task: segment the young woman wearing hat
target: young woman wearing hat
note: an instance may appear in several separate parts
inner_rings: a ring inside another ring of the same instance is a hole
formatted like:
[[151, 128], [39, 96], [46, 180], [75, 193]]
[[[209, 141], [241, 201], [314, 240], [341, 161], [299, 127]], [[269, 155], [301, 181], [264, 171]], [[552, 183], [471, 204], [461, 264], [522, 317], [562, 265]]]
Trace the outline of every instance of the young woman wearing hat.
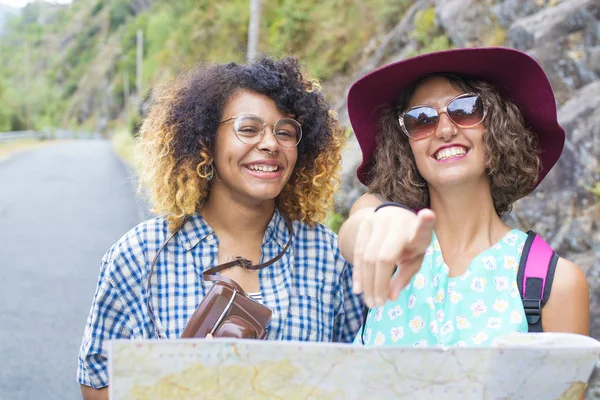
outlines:
[[[504, 48], [454, 49], [427, 54], [388, 65], [362, 78], [351, 87], [348, 100], [349, 115], [363, 153], [363, 162], [357, 176], [370, 190], [353, 205], [350, 217], [341, 228], [339, 240], [342, 253], [354, 266], [354, 292], [363, 294], [370, 310], [361, 339], [368, 345], [483, 345], [492, 343], [494, 338], [515, 331], [528, 331], [528, 321], [517, 283], [520, 258], [528, 235], [505, 224], [500, 216], [510, 211], [513, 203], [533, 190], [557, 161], [564, 143], [564, 131], [557, 121], [555, 100], [548, 80], [539, 64], [524, 53]], [[556, 265], [549, 298], [543, 307], [541, 322], [543, 330], [589, 334], [589, 295], [585, 276], [578, 266], [560, 257]]]
[[[340, 149], [343, 133], [320, 92], [318, 83], [304, 76], [297, 61], [291, 57], [276, 61], [264, 59], [248, 65], [228, 64], [202, 65], [165, 86], [155, 97], [155, 103], [142, 127], [139, 143], [144, 165], [142, 180], [152, 195], [158, 217], [142, 223], [123, 236], [103, 257], [98, 285], [86, 327], [79, 357], [78, 379], [86, 399], [107, 398], [107, 340], [119, 338], [179, 338], [196, 308], [211, 287], [201, 276], [208, 268], [242, 257], [254, 264], [263, 263], [282, 255], [276, 262], [260, 270], [248, 270], [240, 266], [224, 270], [221, 275], [234, 280], [251, 297], [271, 309], [272, 313], [266, 339], [284, 340], [352, 342], [359, 328], [363, 310], [359, 296], [351, 293], [351, 269], [339, 252], [336, 235], [319, 223], [333, 199], [340, 159]], [[165, 246], [157, 259], [148, 285], [150, 265], [164, 242]]]

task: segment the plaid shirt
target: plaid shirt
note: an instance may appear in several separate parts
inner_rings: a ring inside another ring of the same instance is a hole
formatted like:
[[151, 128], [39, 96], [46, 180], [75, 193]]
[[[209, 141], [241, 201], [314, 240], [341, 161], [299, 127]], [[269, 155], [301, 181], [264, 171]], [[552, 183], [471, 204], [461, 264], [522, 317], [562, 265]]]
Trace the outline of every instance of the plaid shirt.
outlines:
[[[311, 227], [299, 221], [293, 221], [294, 237], [286, 254], [274, 264], [259, 271], [259, 279], [264, 304], [273, 311], [267, 339], [334, 342], [352, 342], [361, 324], [362, 308], [360, 298], [351, 292], [351, 268], [339, 252], [336, 235], [321, 224]], [[122, 338], [156, 338], [156, 332], [146, 306], [146, 283], [151, 262], [161, 245], [170, 235], [165, 217], [158, 217], [138, 225], [112, 246], [102, 259], [98, 284], [80, 348], [77, 378], [79, 383], [96, 388], [108, 385], [107, 362], [107, 340]], [[179, 338], [186, 324], [212, 283], [202, 280], [202, 271], [218, 264], [218, 239], [212, 229], [198, 214], [189, 219], [161, 253], [155, 265], [150, 292], [152, 308], [161, 333], [172, 339]], [[289, 232], [281, 215], [276, 211], [266, 230], [262, 245], [262, 263], [276, 256], [287, 243]]]

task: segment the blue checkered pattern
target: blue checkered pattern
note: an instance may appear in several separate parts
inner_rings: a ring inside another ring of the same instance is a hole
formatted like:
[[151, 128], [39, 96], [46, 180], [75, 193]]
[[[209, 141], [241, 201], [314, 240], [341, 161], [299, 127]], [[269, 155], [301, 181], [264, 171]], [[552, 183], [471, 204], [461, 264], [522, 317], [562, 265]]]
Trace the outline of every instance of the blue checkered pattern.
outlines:
[[[279, 261], [259, 271], [259, 280], [264, 304], [273, 311], [267, 339], [334, 342], [352, 342], [361, 324], [362, 306], [360, 298], [351, 293], [351, 268], [339, 253], [336, 235], [320, 223], [312, 227], [294, 220], [294, 235], [290, 248]], [[118, 338], [156, 338], [156, 330], [152, 324], [146, 306], [146, 282], [151, 262], [161, 245], [170, 235], [165, 218], [159, 217], [140, 224], [125, 235], [102, 258], [98, 284], [84, 334], [79, 356], [77, 379], [82, 384], [96, 388], [108, 385], [106, 341]], [[211, 227], [199, 216], [191, 217], [160, 254], [152, 277], [151, 302], [159, 330], [168, 338], [178, 338], [199, 303], [212, 284], [201, 279], [202, 271], [218, 264], [218, 240]], [[262, 245], [262, 263], [276, 256], [285, 245], [289, 237], [289, 232], [281, 215], [277, 211], [268, 225]]]

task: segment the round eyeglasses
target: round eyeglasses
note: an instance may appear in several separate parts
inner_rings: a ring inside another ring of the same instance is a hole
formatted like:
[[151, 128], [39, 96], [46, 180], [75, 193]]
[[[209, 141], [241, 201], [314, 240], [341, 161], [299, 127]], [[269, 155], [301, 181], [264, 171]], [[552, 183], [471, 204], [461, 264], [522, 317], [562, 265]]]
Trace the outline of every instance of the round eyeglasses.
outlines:
[[432, 134], [435, 130], [439, 121], [441, 113], [445, 113], [454, 124], [462, 128], [470, 128], [475, 126], [482, 122], [486, 115], [486, 108], [479, 94], [473, 93], [466, 93], [455, 97], [445, 106], [438, 109], [428, 106], [418, 106], [412, 107], [400, 114], [399, 119], [400, 126], [405, 134], [409, 137], [417, 140], [426, 138]]
[[[221, 124], [233, 120], [233, 130], [237, 138], [243, 143], [253, 145], [258, 143], [264, 135], [265, 129], [268, 125], [258, 116], [251, 114], [243, 114], [238, 116], [232, 117], [222, 121]], [[282, 147], [291, 148], [296, 147], [302, 138], [302, 130], [301, 126], [296, 120], [289, 118], [284, 118], [277, 121], [271, 126], [273, 135], [277, 141]]]

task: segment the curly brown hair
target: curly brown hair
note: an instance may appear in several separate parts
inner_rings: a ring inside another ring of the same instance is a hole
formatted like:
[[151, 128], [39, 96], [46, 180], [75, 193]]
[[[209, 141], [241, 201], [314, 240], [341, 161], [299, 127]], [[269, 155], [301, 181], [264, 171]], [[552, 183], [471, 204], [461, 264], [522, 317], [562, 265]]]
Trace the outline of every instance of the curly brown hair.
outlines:
[[287, 57], [277, 61], [264, 58], [248, 65], [232, 64], [199, 64], [189, 72], [183, 73], [153, 93], [153, 105], [141, 128], [136, 145], [136, 155], [140, 169], [140, 189], [146, 187], [155, 212], [167, 216], [171, 230], [178, 228], [187, 216], [198, 212], [208, 197], [216, 134], [226, 104], [239, 90], [247, 90], [270, 97], [282, 112], [293, 116], [302, 125], [303, 137], [298, 146], [298, 157], [293, 173], [276, 200], [277, 207], [289, 217], [311, 225], [323, 219], [333, 204], [333, 195], [339, 184], [340, 150], [344, 136], [335, 114], [323, 97], [319, 82], [302, 72], [298, 59]]
[[430, 207], [430, 202], [428, 185], [419, 172], [407, 138], [402, 132], [398, 117], [406, 108], [416, 88], [425, 80], [435, 76], [445, 77], [456, 87], [466, 92], [479, 93], [488, 112], [484, 121], [485, 126], [484, 141], [486, 156], [486, 173], [489, 180], [495, 211], [500, 216], [510, 211], [514, 202], [532, 191], [536, 184], [540, 167], [540, 160], [538, 155], [537, 136], [525, 127], [522, 114], [514, 103], [502, 98], [491, 84], [454, 74], [436, 73], [425, 77], [415, 82], [403, 92], [395, 105], [382, 108], [380, 122], [380, 133], [377, 139], [377, 147], [374, 158], [373, 177], [368, 187], [370, 192], [379, 194], [390, 200], [405, 204], [415, 209]]

